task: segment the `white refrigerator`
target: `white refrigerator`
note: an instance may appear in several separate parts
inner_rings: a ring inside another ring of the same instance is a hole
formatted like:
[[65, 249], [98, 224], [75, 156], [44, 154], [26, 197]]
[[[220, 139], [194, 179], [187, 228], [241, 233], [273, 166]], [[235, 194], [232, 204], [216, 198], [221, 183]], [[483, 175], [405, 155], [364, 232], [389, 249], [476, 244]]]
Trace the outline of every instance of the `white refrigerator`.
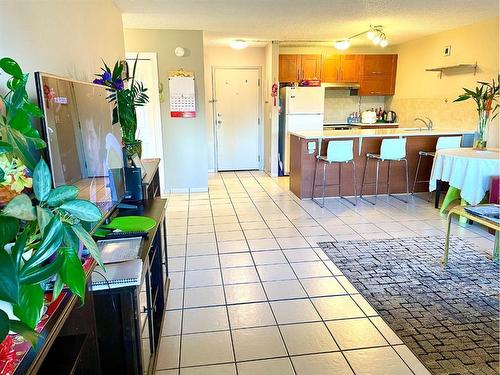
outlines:
[[280, 90], [281, 107], [280, 124], [280, 135], [279, 145], [280, 147], [279, 168], [282, 175], [288, 175], [290, 170], [290, 132], [301, 131], [319, 131], [323, 130], [324, 114], [324, 105], [325, 91], [324, 87], [285, 87]]

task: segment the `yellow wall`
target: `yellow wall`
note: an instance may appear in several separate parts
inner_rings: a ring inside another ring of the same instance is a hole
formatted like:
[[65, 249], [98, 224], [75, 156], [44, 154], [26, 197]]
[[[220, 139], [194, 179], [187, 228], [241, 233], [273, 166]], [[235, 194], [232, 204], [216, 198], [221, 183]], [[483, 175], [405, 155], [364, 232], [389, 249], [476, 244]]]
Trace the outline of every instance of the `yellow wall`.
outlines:
[[[490, 81], [497, 78], [499, 73], [499, 17], [493, 19], [428, 36], [399, 45], [396, 51], [399, 54], [395, 96], [386, 99], [387, 106], [396, 111], [403, 126], [414, 126], [413, 119], [420, 116], [427, 116], [431, 118], [437, 128], [463, 128], [474, 129], [477, 121], [477, 114], [474, 102], [453, 103], [454, 99], [462, 92], [462, 87], [472, 88], [476, 87], [478, 81]], [[457, 71], [452, 74], [445, 74], [439, 79], [439, 73], [426, 71], [425, 69], [451, 65], [475, 63], [477, 61], [478, 71], [475, 76], [471, 70]], [[498, 146], [498, 120], [490, 126], [490, 136], [489, 145]], [[443, 56], [443, 48], [451, 44], [451, 56]]]

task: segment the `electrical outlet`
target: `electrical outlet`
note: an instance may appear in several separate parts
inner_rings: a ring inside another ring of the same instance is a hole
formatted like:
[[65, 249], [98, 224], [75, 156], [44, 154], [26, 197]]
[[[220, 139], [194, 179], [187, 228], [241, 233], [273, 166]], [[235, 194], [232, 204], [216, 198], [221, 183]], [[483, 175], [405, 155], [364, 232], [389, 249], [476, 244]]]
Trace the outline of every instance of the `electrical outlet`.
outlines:
[[451, 54], [451, 45], [450, 45], [443, 47], [443, 55], [446, 56], [450, 56]]

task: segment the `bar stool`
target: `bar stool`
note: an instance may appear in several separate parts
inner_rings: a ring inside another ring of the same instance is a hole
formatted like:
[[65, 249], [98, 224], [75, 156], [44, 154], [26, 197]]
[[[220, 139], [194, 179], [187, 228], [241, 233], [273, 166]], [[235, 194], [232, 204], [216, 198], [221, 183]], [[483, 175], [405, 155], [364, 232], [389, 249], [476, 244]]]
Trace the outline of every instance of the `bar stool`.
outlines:
[[[436, 151], [442, 149], [457, 148], [461, 147], [462, 136], [443, 136], [438, 138], [436, 145]], [[429, 180], [418, 180], [418, 176], [421, 163], [422, 157], [430, 157], [434, 158], [436, 152], [432, 151], [423, 151], [419, 151], [419, 156], [418, 160], [411, 194], [414, 195], [415, 189], [417, 183], [425, 182], [429, 183]], [[436, 189], [436, 195], [439, 200], [439, 193]], [[431, 194], [429, 191], [429, 196]]]
[[404, 161], [405, 165], [406, 191], [407, 197], [406, 201], [398, 197], [393, 195], [393, 197], [402, 201], [408, 203], [409, 199], [408, 168], [408, 163], [406, 157], [406, 138], [398, 138], [396, 139], [383, 139], [381, 145], [379, 154], [367, 153], [362, 182], [360, 194], [360, 198], [374, 205], [376, 203], [370, 201], [362, 196], [363, 188], [365, 183], [366, 171], [369, 160], [376, 160], [376, 178], [375, 183], [368, 183], [371, 185], [375, 184], [375, 201], [376, 201], [378, 194], [379, 166], [381, 162], [388, 161], [389, 163], [388, 167], [387, 190], [388, 197], [390, 195], [391, 161]]
[[[324, 207], [325, 192], [326, 184], [326, 166], [335, 163], [339, 163], [339, 184], [333, 184], [328, 186], [339, 186], [339, 196], [355, 206], [357, 204], [356, 181], [356, 174], [355, 163], [353, 159], [353, 140], [348, 140], [344, 141], [329, 141], [327, 147], [327, 156], [322, 156], [318, 155], [316, 162], [313, 183], [312, 200], [317, 203], [314, 199], [314, 193], [316, 185], [317, 166], [320, 161], [324, 162], [323, 173], [323, 180], [322, 203], [319, 207]], [[344, 163], [352, 163], [353, 167], [353, 178], [354, 198], [354, 202], [346, 198], [341, 195], [341, 180], [342, 164]]]

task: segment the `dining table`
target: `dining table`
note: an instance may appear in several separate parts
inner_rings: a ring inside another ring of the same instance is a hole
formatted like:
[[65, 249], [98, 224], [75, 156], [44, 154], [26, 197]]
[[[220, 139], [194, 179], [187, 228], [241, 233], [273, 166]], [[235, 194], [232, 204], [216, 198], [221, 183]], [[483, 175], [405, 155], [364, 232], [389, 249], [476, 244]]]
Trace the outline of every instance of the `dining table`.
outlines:
[[451, 149], [436, 150], [429, 183], [429, 191], [435, 191], [440, 181], [444, 181], [449, 183], [450, 189], [457, 193], [463, 201], [470, 205], [477, 205], [483, 200], [489, 187], [491, 177], [500, 175], [500, 149], [494, 148], [490, 148], [483, 150], [479, 150], [471, 148], [455, 148]]

